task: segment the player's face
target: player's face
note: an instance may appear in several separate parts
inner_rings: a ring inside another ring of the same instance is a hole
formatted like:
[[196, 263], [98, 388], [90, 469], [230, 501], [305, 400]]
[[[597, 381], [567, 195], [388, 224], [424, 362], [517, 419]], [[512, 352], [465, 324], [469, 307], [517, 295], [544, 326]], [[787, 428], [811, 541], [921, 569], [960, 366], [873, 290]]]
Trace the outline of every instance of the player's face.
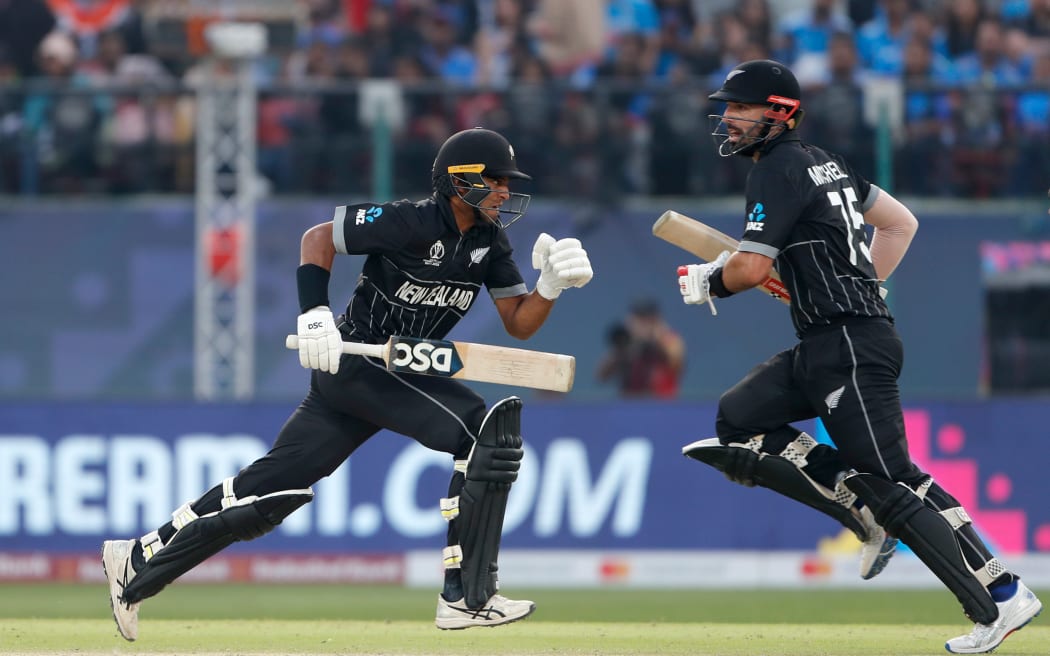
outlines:
[[765, 112], [769, 106], [732, 102], [728, 102], [721, 118], [728, 133], [728, 141], [733, 144], [734, 149], [748, 146], [756, 140], [761, 130]]
[[494, 177], [482, 176], [483, 180], [490, 189], [489, 193], [478, 205], [479, 212], [490, 222], [498, 224], [500, 217], [499, 207], [510, 198], [509, 183], [509, 178], [505, 177]]

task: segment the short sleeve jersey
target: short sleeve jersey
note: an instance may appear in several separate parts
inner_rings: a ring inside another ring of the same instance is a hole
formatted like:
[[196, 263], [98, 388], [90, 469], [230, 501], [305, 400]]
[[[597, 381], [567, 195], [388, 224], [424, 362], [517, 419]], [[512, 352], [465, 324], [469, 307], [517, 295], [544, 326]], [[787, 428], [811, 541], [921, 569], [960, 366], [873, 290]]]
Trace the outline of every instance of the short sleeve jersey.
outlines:
[[846, 317], [892, 317], [879, 292], [879, 285], [870, 254], [870, 238], [862, 214], [875, 202], [879, 189], [853, 171], [842, 157], [803, 142], [789, 132], [767, 150], [750, 171], [746, 186], [746, 225], [739, 250], [765, 255], [775, 260], [775, 266], [792, 296], [791, 315], [797, 334], [802, 335], [811, 327], [829, 325]]
[[460, 233], [446, 199], [435, 196], [418, 202], [404, 200], [390, 203], [337, 206], [334, 217], [333, 241], [338, 254], [367, 254], [359, 280], [345, 313], [347, 324], [340, 327], [353, 342], [383, 343], [392, 335], [437, 339], [444, 338], [475, 302], [483, 285], [494, 299], [518, 296], [528, 291], [512, 255], [512, 248], [502, 229], [494, 225], [477, 225], [465, 233]]

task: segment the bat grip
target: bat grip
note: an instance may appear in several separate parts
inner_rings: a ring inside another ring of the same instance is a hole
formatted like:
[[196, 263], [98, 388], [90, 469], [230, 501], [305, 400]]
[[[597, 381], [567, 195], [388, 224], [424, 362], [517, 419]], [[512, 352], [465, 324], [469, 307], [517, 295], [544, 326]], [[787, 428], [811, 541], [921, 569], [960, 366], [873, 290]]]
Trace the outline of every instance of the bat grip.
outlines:
[[[351, 354], [362, 355], [386, 359], [387, 344], [369, 344], [343, 341], [342, 346], [342, 352], [345, 354]], [[298, 350], [298, 335], [287, 335], [285, 345], [290, 350]]]

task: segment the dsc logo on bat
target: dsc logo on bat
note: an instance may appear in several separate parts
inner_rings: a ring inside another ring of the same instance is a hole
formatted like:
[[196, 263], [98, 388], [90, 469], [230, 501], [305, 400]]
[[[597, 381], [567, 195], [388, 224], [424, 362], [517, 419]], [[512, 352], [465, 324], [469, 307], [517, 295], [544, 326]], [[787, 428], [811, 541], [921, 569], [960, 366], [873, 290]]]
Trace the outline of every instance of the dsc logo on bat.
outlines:
[[452, 342], [445, 341], [423, 340], [408, 338], [401, 338], [392, 344], [390, 368], [396, 371], [408, 371], [420, 373], [426, 372], [439, 375], [452, 376], [462, 368], [462, 363]]

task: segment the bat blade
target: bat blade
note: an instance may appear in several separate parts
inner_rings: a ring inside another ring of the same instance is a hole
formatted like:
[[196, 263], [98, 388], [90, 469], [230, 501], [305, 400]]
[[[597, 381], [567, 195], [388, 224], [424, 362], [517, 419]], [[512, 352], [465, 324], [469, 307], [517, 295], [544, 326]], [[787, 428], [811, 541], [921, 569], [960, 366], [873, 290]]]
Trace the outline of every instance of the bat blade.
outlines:
[[574, 382], [575, 360], [573, 356], [500, 346], [461, 342], [453, 342], [464, 366], [457, 376], [467, 380], [513, 385], [562, 392], [570, 391]]
[[[386, 344], [367, 344], [343, 342], [343, 354], [356, 354], [382, 358], [388, 370], [394, 371], [516, 386], [562, 392], [570, 391], [574, 382], [575, 357], [567, 355], [475, 343], [393, 336]], [[286, 348], [298, 349], [297, 335], [287, 335]]]
[[[670, 243], [706, 261], [713, 261], [724, 251], [735, 252], [739, 244], [737, 240], [699, 221], [672, 210], [667, 210], [657, 219], [652, 228], [653, 235]], [[770, 276], [757, 287], [786, 304], [790, 304], [790, 294], [777, 272], [772, 271]]]

